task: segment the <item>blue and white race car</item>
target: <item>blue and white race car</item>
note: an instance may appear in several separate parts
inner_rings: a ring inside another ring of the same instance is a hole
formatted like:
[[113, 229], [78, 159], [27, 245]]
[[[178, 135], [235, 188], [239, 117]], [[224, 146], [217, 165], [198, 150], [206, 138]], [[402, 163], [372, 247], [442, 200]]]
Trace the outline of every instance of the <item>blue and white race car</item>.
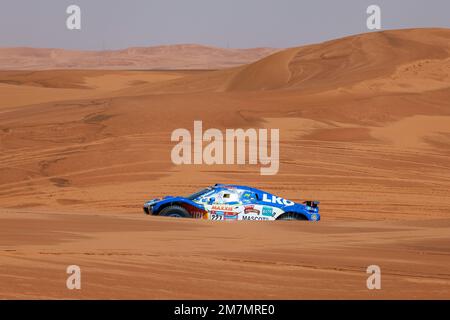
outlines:
[[320, 221], [318, 201], [305, 201], [302, 203], [297, 203], [254, 188], [243, 186], [223, 184], [217, 184], [185, 197], [175, 196], [168, 196], [151, 200], [145, 203], [143, 209], [146, 214], [175, 217], [207, 219], [212, 220], [298, 220]]

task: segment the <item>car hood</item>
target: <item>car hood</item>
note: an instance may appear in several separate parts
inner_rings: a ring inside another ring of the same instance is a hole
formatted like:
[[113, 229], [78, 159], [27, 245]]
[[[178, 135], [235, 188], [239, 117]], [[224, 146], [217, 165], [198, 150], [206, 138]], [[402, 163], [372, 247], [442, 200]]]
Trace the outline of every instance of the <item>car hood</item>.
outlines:
[[177, 199], [177, 200], [181, 199], [185, 199], [185, 198], [173, 196], [163, 196], [165, 197], [155, 198], [146, 202], [145, 201], [145, 205], [153, 205], [159, 202], [165, 201], [173, 199]]

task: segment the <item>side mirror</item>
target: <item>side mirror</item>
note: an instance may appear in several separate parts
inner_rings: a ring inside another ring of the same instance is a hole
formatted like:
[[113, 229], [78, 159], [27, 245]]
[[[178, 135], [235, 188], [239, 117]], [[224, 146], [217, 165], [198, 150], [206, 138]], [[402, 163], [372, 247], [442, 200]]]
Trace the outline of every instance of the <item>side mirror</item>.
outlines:
[[215, 198], [213, 197], [212, 197], [208, 199], [208, 204], [213, 204], [215, 202]]

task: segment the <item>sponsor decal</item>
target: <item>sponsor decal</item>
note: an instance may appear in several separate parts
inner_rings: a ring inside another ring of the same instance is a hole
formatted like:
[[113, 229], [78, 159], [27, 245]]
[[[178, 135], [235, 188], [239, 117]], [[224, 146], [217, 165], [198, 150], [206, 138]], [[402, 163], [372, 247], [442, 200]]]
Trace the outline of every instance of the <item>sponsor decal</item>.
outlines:
[[213, 205], [211, 209], [211, 210], [226, 211], [233, 211], [233, 207], [232, 206], [222, 205]]
[[273, 209], [272, 207], [264, 206], [262, 209], [262, 215], [265, 216], [273, 217], [274, 213], [273, 214]]
[[243, 216], [242, 219], [245, 220], [269, 220], [269, 218], [260, 216]]
[[224, 212], [224, 219], [227, 220], [237, 220], [238, 216], [238, 214], [234, 212]]
[[269, 196], [271, 195], [269, 195], [265, 193], [264, 192], [262, 201], [270, 203], [282, 205], [287, 206], [291, 206], [295, 204], [294, 202], [283, 198], [273, 195], [272, 194], [270, 199]]
[[247, 214], [258, 214], [258, 215], [260, 214], [260, 210], [256, 209], [253, 205], [248, 205], [250, 206], [245, 206], [244, 209], [244, 213]]

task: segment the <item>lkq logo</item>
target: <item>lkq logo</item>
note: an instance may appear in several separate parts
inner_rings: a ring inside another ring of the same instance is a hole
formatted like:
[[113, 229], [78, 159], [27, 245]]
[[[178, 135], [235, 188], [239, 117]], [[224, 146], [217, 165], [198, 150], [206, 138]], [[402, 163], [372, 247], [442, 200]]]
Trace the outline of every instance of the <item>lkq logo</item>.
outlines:
[[[294, 202], [289, 200], [278, 197], [274, 195], [269, 195], [265, 193], [263, 195], [262, 201], [269, 203], [282, 205], [286, 206], [290, 206], [294, 205]], [[272, 197], [269, 197], [270, 196]]]
[[[226, 129], [224, 134], [220, 129], [210, 128], [203, 132], [203, 126], [202, 121], [194, 121], [194, 131], [192, 136], [189, 130], [182, 128], [177, 129], [172, 132], [171, 139], [172, 142], [178, 142], [173, 148], [171, 154], [171, 159], [173, 163], [177, 165], [188, 164], [201, 164], [212, 165], [216, 164], [220, 165], [224, 164], [229, 165], [240, 164], [261, 165], [260, 172], [261, 175], [276, 175], [279, 169], [279, 129], [260, 129]], [[268, 144], [270, 140], [270, 154], [269, 156]]]

